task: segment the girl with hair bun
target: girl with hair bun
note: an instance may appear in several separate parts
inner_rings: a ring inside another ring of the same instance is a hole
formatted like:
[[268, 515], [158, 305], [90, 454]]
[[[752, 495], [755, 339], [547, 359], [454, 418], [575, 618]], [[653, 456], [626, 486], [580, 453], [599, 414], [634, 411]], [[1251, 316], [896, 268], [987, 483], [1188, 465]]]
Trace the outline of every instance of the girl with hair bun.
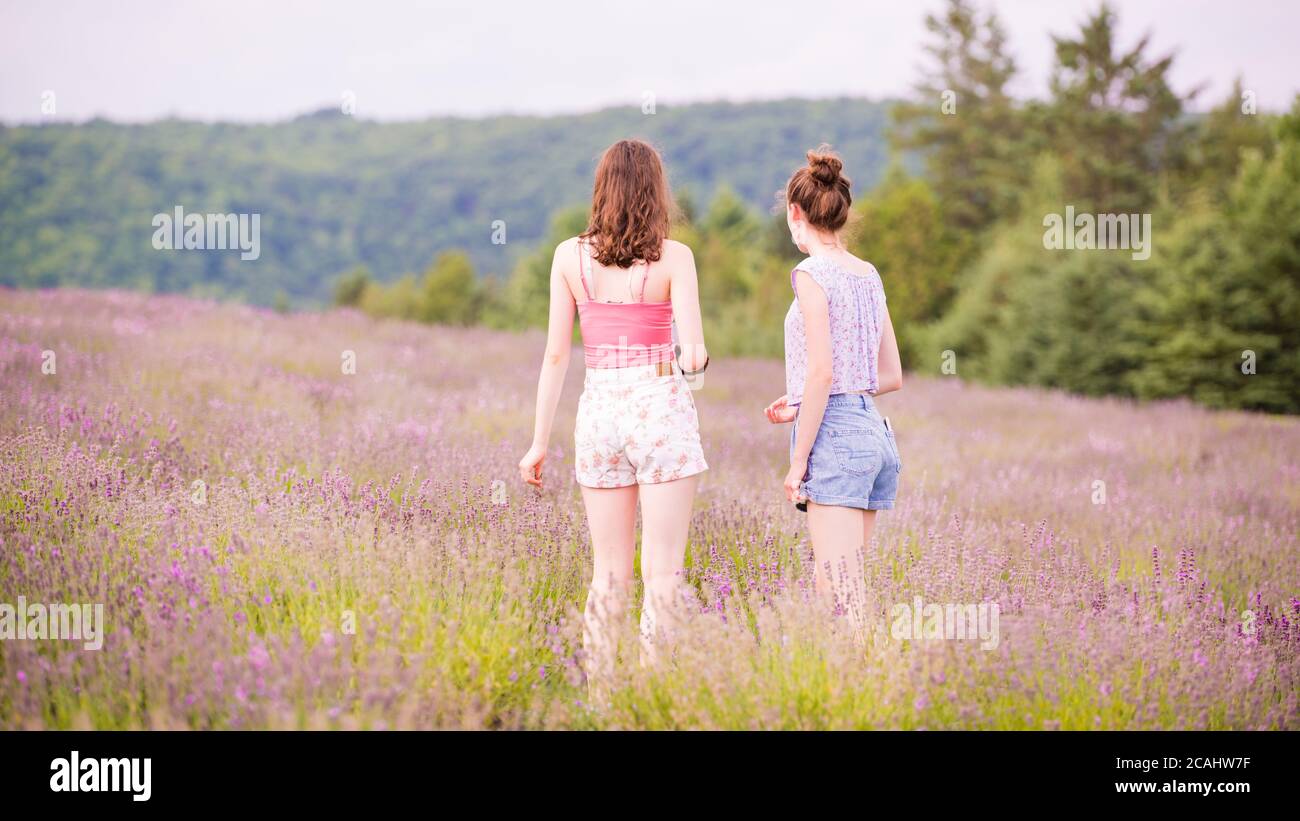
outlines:
[[789, 446], [790, 466], [783, 485], [787, 499], [808, 514], [809, 534], [815, 557], [815, 588], [833, 600], [836, 610], [847, 616], [856, 638], [862, 640], [865, 621], [864, 582], [864, 550], [871, 537], [877, 511], [893, 508], [901, 464], [892, 426], [877, 410], [873, 397], [902, 388], [902, 373], [898, 348], [880, 276], [873, 265], [848, 252], [843, 231], [851, 213], [851, 182], [843, 173], [843, 161], [825, 145], [806, 153], [807, 163], [791, 176], [784, 195], [791, 240], [807, 257], [790, 272], [795, 298], [785, 320], [786, 394], [771, 403], [764, 412], [771, 423], [794, 423]]

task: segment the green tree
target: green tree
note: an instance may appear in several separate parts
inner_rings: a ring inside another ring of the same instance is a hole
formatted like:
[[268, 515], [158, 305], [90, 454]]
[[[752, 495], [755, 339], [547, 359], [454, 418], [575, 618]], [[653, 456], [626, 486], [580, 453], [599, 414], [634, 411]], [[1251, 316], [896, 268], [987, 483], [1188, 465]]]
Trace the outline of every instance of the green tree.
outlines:
[[986, 248], [963, 277], [949, 312], [922, 333], [919, 371], [943, 374], [942, 365], [952, 362], [956, 376], [1002, 384], [1033, 384], [1087, 394], [1130, 393], [1128, 374], [1138, 365], [1133, 340], [1134, 295], [1149, 274], [1142, 266], [1152, 263], [1133, 260], [1131, 250], [1056, 250], [1045, 247], [1042, 215], [1060, 206], [1063, 184], [1061, 163], [1047, 154], [1037, 161], [1021, 217], [998, 226], [991, 234]]
[[980, 231], [1014, 210], [1018, 192], [1025, 182], [1023, 118], [1007, 92], [1007, 85], [1018, 71], [1014, 59], [1007, 51], [1005, 31], [993, 12], [981, 17], [967, 0], [950, 0], [941, 15], [926, 15], [925, 26], [937, 41], [924, 47], [934, 62], [915, 89], [914, 100], [894, 107], [891, 138], [896, 148], [920, 150], [924, 156], [927, 172], [948, 220], [959, 230]]
[[[335, 282], [328, 276], [364, 263], [382, 283], [411, 271], [420, 272], [443, 249], [466, 248], [479, 272], [511, 273], [519, 249], [546, 240], [552, 215], [590, 196], [595, 156], [613, 141], [636, 134], [660, 146], [676, 186], [689, 189], [702, 205], [725, 183], [752, 207], [768, 207], [773, 189], [809, 147], [827, 139], [837, 146], [859, 183], [874, 184], [885, 160], [882, 137], [891, 103], [844, 99], [663, 106], [653, 118], [628, 105], [577, 115], [546, 117], [433, 118], [411, 123], [376, 123], [330, 114], [267, 125], [165, 121], [147, 124], [61, 123], [0, 127], [0, 286], [123, 287], [244, 299], [268, 306], [282, 290], [296, 306], [330, 303]], [[261, 213], [261, 256], [253, 263], [233, 251], [157, 252], [150, 243], [151, 218], [180, 204], [187, 213]], [[492, 243], [492, 223], [508, 223], [508, 243]]]
[[1222, 209], [1215, 210], [1207, 198], [1183, 218], [1162, 265], [1162, 275], [1143, 296], [1149, 352], [1134, 379], [1139, 394], [1146, 397], [1189, 396], [1205, 405], [1300, 413], [1300, 288], [1300, 101], [1298, 97], [1291, 113], [1278, 124], [1279, 141], [1270, 158], [1258, 150], [1249, 150]]
[[909, 176], [900, 164], [895, 163], [879, 186], [857, 204], [859, 219], [852, 234], [851, 249], [857, 255], [872, 262], [880, 272], [885, 285], [890, 312], [905, 367], [913, 367], [917, 354], [915, 338], [911, 331], [921, 324], [937, 319], [951, 297], [958, 267], [968, 254], [969, 234], [960, 234], [945, 220], [936, 193], [923, 178]]
[[416, 316], [420, 321], [437, 324], [472, 325], [478, 321], [483, 299], [482, 290], [468, 255], [461, 251], [448, 251], [440, 254], [426, 271], [421, 282], [421, 294]]
[[782, 321], [792, 296], [789, 283], [790, 264], [781, 258], [769, 255], [765, 250], [772, 241], [769, 229], [757, 215], [726, 186], [715, 194], [706, 213], [690, 229], [679, 232], [678, 238], [693, 248], [698, 272], [701, 307], [707, 341], [711, 350], [721, 355], [777, 355], [782, 351], [783, 339]]
[[373, 284], [365, 289], [362, 295], [360, 306], [363, 311], [375, 317], [414, 320], [419, 319], [421, 300], [421, 290], [414, 274], [408, 273], [388, 285]]
[[374, 283], [368, 267], [362, 265], [358, 265], [338, 278], [335, 285], [333, 303], [337, 306], [356, 307], [360, 305], [366, 289]]
[[723, 310], [746, 299], [754, 289], [760, 271], [762, 225], [752, 212], [729, 188], [724, 186], [715, 195], [707, 211], [697, 224], [697, 241], [693, 249], [699, 273], [702, 310], [706, 304], [715, 317]]
[[1189, 126], [1180, 121], [1185, 102], [1195, 97], [1195, 91], [1183, 98], [1172, 89], [1168, 76], [1173, 60], [1172, 54], [1151, 58], [1147, 54], [1151, 34], [1143, 35], [1133, 47], [1123, 52], [1116, 43], [1117, 15], [1104, 3], [1083, 25], [1076, 38], [1053, 36], [1056, 63], [1050, 83], [1052, 100], [1046, 114], [1053, 150], [1062, 159], [1065, 189], [1072, 203], [1109, 213], [1141, 212], [1149, 208], [1157, 196], [1158, 183], [1169, 170], [1181, 166], [1189, 137]]
[[986, 370], [989, 380], [1004, 384], [1030, 384], [1088, 395], [1131, 394], [1129, 377], [1140, 361], [1129, 336], [1134, 327], [1134, 296], [1147, 273], [1141, 266], [1151, 264], [1133, 260], [1128, 250], [1091, 250], [1087, 251], [1046, 251], [1054, 258], [1037, 276], [1016, 279], [994, 333], [989, 337]]
[[1228, 194], [1235, 180], [1245, 153], [1254, 150], [1266, 155], [1272, 149], [1273, 139], [1269, 126], [1271, 118], [1261, 113], [1247, 113], [1243, 111], [1243, 98], [1246, 92], [1239, 77], [1226, 98], [1211, 110], [1198, 123], [1187, 161], [1188, 186], [1206, 189], [1215, 200], [1220, 200]]
[[582, 232], [587, 224], [587, 209], [583, 206], [574, 206], [565, 209], [554, 216], [547, 236], [530, 252], [520, 258], [506, 282], [501, 296], [491, 304], [485, 318], [489, 326], [506, 328], [546, 327], [549, 315], [550, 287], [550, 275], [556, 247], [561, 242]]
[[1061, 198], [1061, 169], [1057, 161], [1045, 154], [1035, 162], [1021, 216], [998, 225], [989, 233], [976, 259], [958, 277], [955, 291], [948, 308], [940, 319], [922, 329], [909, 329], [918, 353], [914, 366], [920, 373], [950, 375], [942, 367], [950, 363], [956, 366], [956, 375], [962, 378], [988, 380], [994, 379], [988, 355], [997, 335], [1016, 331], [1007, 327], [1005, 317], [1011, 300], [1024, 281], [1043, 277], [1056, 260], [1043, 248], [1041, 214], [1055, 209]]

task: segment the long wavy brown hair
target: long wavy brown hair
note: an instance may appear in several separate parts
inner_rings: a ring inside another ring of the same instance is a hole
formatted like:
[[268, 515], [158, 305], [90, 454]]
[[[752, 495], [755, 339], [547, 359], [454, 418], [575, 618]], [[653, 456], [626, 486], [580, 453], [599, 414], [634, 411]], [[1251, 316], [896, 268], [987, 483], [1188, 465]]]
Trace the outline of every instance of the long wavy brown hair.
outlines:
[[580, 236], [590, 242], [595, 260], [606, 266], [628, 267], [638, 260], [658, 261], [675, 212], [675, 206], [661, 159], [657, 151], [644, 141], [632, 139], [618, 141], [605, 150], [597, 166], [588, 226]]

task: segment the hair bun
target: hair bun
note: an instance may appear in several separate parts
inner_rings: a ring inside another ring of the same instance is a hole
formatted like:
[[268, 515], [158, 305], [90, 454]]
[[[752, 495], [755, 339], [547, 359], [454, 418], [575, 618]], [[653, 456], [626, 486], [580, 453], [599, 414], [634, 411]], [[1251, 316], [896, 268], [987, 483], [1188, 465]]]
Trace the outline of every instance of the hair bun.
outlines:
[[850, 179], [842, 174], [843, 163], [839, 156], [832, 151], [829, 145], [823, 143], [817, 148], [806, 152], [807, 164], [794, 172], [786, 186], [785, 203], [799, 207], [810, 224], [823, 231], [838, 232], [846, 223], [851, 215], [852, 196]]
[[833, 153], [828, 145], [824, 144], [815, 149], [809, 150], [806, 155], [811, 176], [821, 184], [825, 186], [834, 186], [839, 182], [843, 166], [843, 162], [837, 155]]

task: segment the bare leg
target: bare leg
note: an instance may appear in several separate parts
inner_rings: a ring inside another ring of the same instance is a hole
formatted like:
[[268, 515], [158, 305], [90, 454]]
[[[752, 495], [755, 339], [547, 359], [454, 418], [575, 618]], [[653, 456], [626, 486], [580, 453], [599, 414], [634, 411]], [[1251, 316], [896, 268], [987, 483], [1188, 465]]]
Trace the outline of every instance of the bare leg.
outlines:
[[878, 511], [870, 510], [872, 511], [863, 511], [863, 521], [862, 544], [865, 553], [866, 546], [870, 544]]
[[[873, 535], [874, 528], [878, 511], [863, 511], [862, 555], [864, 560]], [[867, 619], [872, 616], [871, 608], [875, 605], [866, 600], [865, 585], [863, 591], [863, 614]], [[859, 578], [865, 578], [865, 567], [860, 569]], [[860, 632], [865, 632], [865, 624], [861, 626]]]
[[593, 551], [593, 575], [584, 610], [583, 646], [590, 697], [594, 702], [603, 703], [608, 694], [608, 681], [613, 669], [617, 652], [617, 634], [625, 611], [632, 578], [635, 552], [635, 518], [638, 493], [636, 485], [619, 488], [596, 488], [582, 487]]
[[847, 617], [856, 639], [861, 639], [866, 617], [865, 596], [864, 539], [868, 538], [874, 524], [875, 512], [846, 507], [822, 505], [810, 501], [808, 505], [808, 523], [815, 561], [815, 588], [820, 595], [831, 598], [837, 610]]
[[694, 497], [698, 481], [697, 475], [669, 482], [642, 485], [640, 489], [642, 508], [642, 545], [641, 568], [645, 591], [641, 621], [641, 662], [643, 666], [653, 665], [659, 660], [661, 639], [671, 642], [676, 620], [677, 596], [681, 579]]

